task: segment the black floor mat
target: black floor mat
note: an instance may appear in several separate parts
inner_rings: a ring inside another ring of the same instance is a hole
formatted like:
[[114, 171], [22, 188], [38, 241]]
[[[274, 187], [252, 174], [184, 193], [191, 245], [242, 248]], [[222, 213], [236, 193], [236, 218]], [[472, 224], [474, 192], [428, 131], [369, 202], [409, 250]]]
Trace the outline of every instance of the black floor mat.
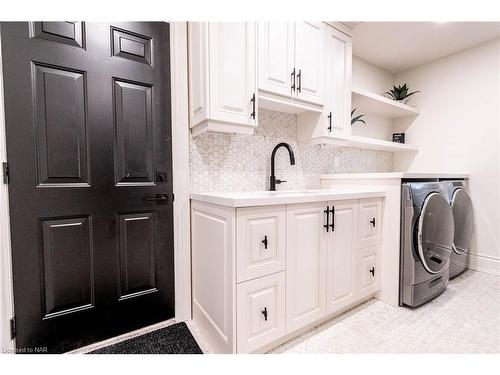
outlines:
[[203, 354], [203, 353], [185, 323], [178, 323], [173, 325], [136, 337], [93, 351], [88, 354]]

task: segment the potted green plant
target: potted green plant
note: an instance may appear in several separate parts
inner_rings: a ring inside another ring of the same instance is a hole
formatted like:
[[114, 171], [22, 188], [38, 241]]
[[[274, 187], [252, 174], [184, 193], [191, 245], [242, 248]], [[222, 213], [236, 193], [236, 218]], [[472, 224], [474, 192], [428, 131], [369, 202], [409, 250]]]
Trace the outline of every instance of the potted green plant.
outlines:
[[392, 89], [384, 93], [390, 98], [396, 101], [406, 104], [410, 96], [414, 95], [414, 94], [419, 92], [420, 91], [409, 92], [409, 87], [406, 83], [402, 86], [400, 85], [396, 86], [394, 85]]
[[354, 108], [351, 112], [351, 125], [355, 124], [356, 122], [360, 122], [366, 125], [366, 123], [365, 121], [361, 119], [364, 115], [365, 116], [364, 114], [358, 115], [354, 117], [353, 116], [357, 108]]

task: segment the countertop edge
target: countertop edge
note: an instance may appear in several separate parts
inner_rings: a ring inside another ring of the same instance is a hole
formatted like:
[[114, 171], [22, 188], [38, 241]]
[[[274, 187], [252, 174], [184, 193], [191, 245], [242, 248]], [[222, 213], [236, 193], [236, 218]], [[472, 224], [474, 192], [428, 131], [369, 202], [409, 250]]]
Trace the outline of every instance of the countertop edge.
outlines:
[[409, 172], [383, 172], [381, 173], [371, 173], [349, 174], [324, 174], [319, 176], [320, 180], [335, 179], [392, 179], [415, 178], [444, 178], [451, 179], [449, 178], [467, 179], [471, 176], [467, 173], [431, 173]]
[[348, 191], [344, 192], [319, 193], [316, 195], [308, 194], [303, 196], [263, 197], [237, 198], [210, 195], [210, 193], [191, 193], [189, 198], [193, 201], [198, 201], [222, 206], [238, 208], [263, 206], [280, 205], [293, 204], [310, 203], [333, 200], [341, 200], [386, 197], [386, 190], [371, 190]]

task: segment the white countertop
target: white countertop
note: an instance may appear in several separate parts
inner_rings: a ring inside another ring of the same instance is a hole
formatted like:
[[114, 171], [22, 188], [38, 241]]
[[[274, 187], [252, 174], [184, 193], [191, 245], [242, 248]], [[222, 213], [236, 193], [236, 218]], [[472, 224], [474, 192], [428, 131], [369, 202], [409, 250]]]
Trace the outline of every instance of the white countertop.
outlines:
[[356, 199], [364, 198], [381, 197], [385, 196], [385, 191], [380, 189], [372, 189], [360, 187], [359, 189], [346, 188], [324, 189], [311, 189], [292, 191], [259, 191], [237, 192], [218, 192], [196, 193], [190, 193], [191, 199], [230, 207], [245, 207], [284, 204], [303, 203], [333, 200]]
[[386, 173], [365, 173], [343, 174], [329, 174], [321, 175], [319, 179], [384, 179], [388, 179], [395, 178], [393, 179], [414, 178], [455, 178], [460, 179], [465, 178], [469, 178], [469, 174], [461, 173], [435, 173], [413, 172], [388, 172]]

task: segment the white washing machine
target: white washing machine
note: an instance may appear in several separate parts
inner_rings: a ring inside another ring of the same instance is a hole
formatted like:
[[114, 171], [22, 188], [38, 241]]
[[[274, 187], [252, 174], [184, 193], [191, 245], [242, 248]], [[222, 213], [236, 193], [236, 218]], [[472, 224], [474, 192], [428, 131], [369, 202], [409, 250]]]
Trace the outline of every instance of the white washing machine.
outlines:
[[465, 181], [461, 180], [450, 180], [441, 182], [446, 185], [447, 195], [454, 219], [454, 238], [450, 260], [449, 275], [450, 279], [464, 272], [468, 267], [469, 258], [468, 254], [474, 226], [474, 217], [472, 201], [466, 190], [467, 188]]
[[400, 264], [400, 293], [399, 304], [412, 307], [416, 307], [439, 295], [446, 290], [449, 278], [449, 262], [452, 251], [454, 231], [454, 218], [447, 197], [446, 184], [436, 181], [431, 182], [406, 182], [402, 184]]

